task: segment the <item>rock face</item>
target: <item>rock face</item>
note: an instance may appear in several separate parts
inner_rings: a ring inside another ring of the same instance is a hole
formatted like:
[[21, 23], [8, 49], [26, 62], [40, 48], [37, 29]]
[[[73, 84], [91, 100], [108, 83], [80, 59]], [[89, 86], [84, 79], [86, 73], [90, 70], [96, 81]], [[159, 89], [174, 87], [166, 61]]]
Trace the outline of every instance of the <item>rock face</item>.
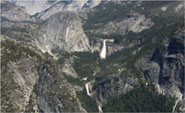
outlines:
[[89, 43], [88, 39], [84, 33], [82, 27], [81, 21], [77, 13], [73, 12], [63, 12], [56, 14], [49, 18], [41, 27], [37, 34], [36, 45], [44, 52], [46, 52], [46, 50], [49, 54], [52, 49], [56, 49], [70, 52], [79, 51], [89, 51], [90, 47], [89, 48]]
[[[32, 16], [25, 13], [24, 8], [19, 6], [13, 7], [16, 4], [10, 4], [3, 6], [2, 17], [3, 17], [2, 28], [3, 34], [10, 37], [12, 41], [5, 43], [8, 39], [4, 38], [0, 39], [3, 45], [1, 49], [2, 55], [2, 88], [1, 100], [3, 112], [41, 112], [45, 113], [52, 112], [85, 112], [89, 110], [89, 104], [93, 99], [101, 112], [101, 106], [106, 104], [110, 98], [119, 96], [125, 94], [140, 84], [145, 83], [149, 86], [154, 83], [159, 94], [176, 97], [176, 102], [172, 111], [185, 111], [184, 86], [184, 70], [185, 66], [184, 51], [184, 31], [179, 28], [171, 30], [173, 24], [180, 25], [174, 21], [169, 21], [171, 18], [174, 19], [174, 15], [169, 17], [169, 9], [175, 10], [173, 4], [166, 4], [155, 10], [156, 7], [138, 2], [131, 3], [129, 2], [124, 5], [132, 4], [133, 8], [128, 10], [128, 13], [119, 19], [110, 17], [98, 23], [100, 9], [95, 8], [87, 14], [88, 10], [79, 12], [83, 18], [79, 18], [79, 14], [78, 9], [85, 9], [100, 3], [100, 0], [85, 0], [74, 3], [74, 1], [67, 2], [55, 1], [53, 6], [48, 5], [46, 10], [39, 7], [34, 10], [30, 8], [29, 13], [42, 12], [37, 14], [34, 18], [39, 17], [45, 21], [42, 23], [33, 23]], [[107, 42], [107, 58], [103, 60], [99, 58], [98, 54], [89, 52], [99, 51], [102, 45], [100, 39], [113, 39], [115, 43]], [[59, 51], [56, 55], [63, 59], [60, 63], [51, 57], [53, 51]], [[90, 95], [83, 93], [85, 88], [87, 82]], [[104, 10], [113, 6], [110, 2], [104, 9], [104, 3], [102, 7]], [[165, 12], [167, 14], [167, 18], [164, 19], [159, 15]], [[182, 4], [176, 6], [177, 10], [182, 11]], [[86, 33], [92, 33], [93, 37], [86, 37]], [[96, 14], [92, 12], [98, 12], [96, 18], [90, 19]], [[103, 16], [109, 14], [110, 9], [108, 12], [103, 12]], [[165, 11], [161, 11], [161, 7], [167, 7]], [[145, 11], [143, 7], [148, 8], [149, 12]], [[137, 12], [134, 7], [142, 10]], [[115, 4], [125, 4], [119, 1]], [[86, 28], [83, 26], [90, 21]], [[93, 41], [90, 47], [89, 40]], [[91, 24], [96, 24], [92, 29]], [[116, 13], [112, 11], [112, 16]], [[176, 31], [175, 35], [170, 35]], [[115, 38], [113, 34], [118, 34]], [[66, 57], [65, 54], [66, 52], [69, 52]], [[26, 6], [31, 4], [22, 4]], [[63, 54], [60, 57], [60, 52]], [[171, 29], [165, 30], [169, 27]], [[44, 53], [48, 52], [50, 55]], [[62, 9], [56, 10], [58, 8]], [[88, 28], [90, 24], [90, 29]]]
[[92, 1], [86, 0], [82, 0], [78, 1], [74, 0], [75, 1], [59, 1], [51, 6], [51, 7], [38, 13], [37, 16], [38, 17], [43, 20], [45, 20], [51, 16], [52, 15], [59, 12], [64, 11], [75, 11], [91, 8], [96, 6], [102, 1], [100, 0], [90, 0]]
[[63, 11], [76, 11], [91, 8], [96, 6], [102, 1], [100, 0], [81, 0], [77, 1], [75, 0], [67, 0], [63, 1], [59, 0], [52, 1], [48, 0], [44, 0], [40, 1], [36, 0], [26, 1], [18, 0], [14, 1], [14, 0], [13, 1], [12, 3], [19, 6], [24, 7], [24, 11], [29, 15], [35, 16], [40, 18], [41, 19], [45, 20], [54, 14]]
[[74, 58], [70, 58], [70, 59], [65, 60], [64, 64], [62, 68], [62, 72], [66, 74], [64, 75], [70, 76], [76, 78], [79, 76], [77, 74], [73, 67], [74, 63], [73, 59], [74, 61]]
[[26, 21], [35, 22], [40, 20], [35, 17], [33, 17], [26, 13], [24, 7], [18, 6], [12, 3], [2, 3], [1, 6], [2, 6], [1, 9], [2, 11], [1, 16], [9, 20], [14, 21], [18, 21], [18, 22], [22, 21]]
[[159, 93], [177, 98], [176, 104], [175, 103], [174, 110], [176, 105], [180, 100], [181, 102], [184, 97], [184, 70], [185, 66], [184, 51], [184, 43], [185, 45], [184, 38], [184, 31], [180, 32], [175, 34], [177, 35], [172, 36], [172, 38], [167, 38], [163, 41], [161, 46], [158, 48], [156, 48], [150, 60], [151, 61], [146, 62], [146, 58], [142, 60], [141, 58], [136, 65], [141, 68], [144, 72], [146, 80], [150, 83], [153, 83], [159, 85]]
[[[1, 98], [2, 107], [2, 111], [5, 112], [63, 112], [86, 112], [80, 103], [76, 96], [75, 89], [65, 79], [63, 74], [58, 67], [55, 61], [50, 58], [46, 57], [41, 53], [40, 54], [34, 53], [39, 50], [32, 50], [32, 48], [19, 42], [20, 41], [10, 40], [9, 38], [2, 36], [3, 38], [1, 41], [3, 47], [1, 51], [2, 53], [2, 73], [1, 71], [2, 77], [2, 95], [1, 93], [2, 99]], [[10, 55], [9, 53], [15, 53]]]
[[121, 76], [123, 77], [115, 77], [108, 79], [103, 82], [99, 83], [97, 87], [94, 88], [95, 93], [97, 100], [102, 104], [100, 105], [106, 104], [107, 100], [111, 98], [111, 97], [115, 97], [120, 95], [123, 94], [124, 94], [129, 91], [138, 84], [138, 80], [133, 78], [125, 77], [125, 75]]
[[[17, 40], [29, 41], [33, 43], [31, 44], [36, 44], [36, 46], [44, 52], [48, 52], [48, 53], [52, 54], [51, 51], [52, 49], [56, 49], [64, 51], [72, 52], [77, 51], [89, 51], [90, 47], [88, 39], [84, 33], [81, 21], [78, 15], [78, 13], [74, 12], [64, 12], [58, 13], [46, 20], [44, 24], [42, 24], [40, 20], [35, 20], [37, 18], [33, 17], [35, 19], [30, 21], [31, 16], [30, 16], [23, 11], [23, 7], [17, 6], [13, 4], [7, 3], [3, 3], [2, 6], [3, 11], [2, 12], [2, 17], [4, 17], [2, 22], [2, 26], [3, 28], [2, 33], [8, 36]], [[40, 23], [41, 24], [34, 24], [30, 22], [36, 22]], [[18, 21], [21, 23], [16, 23], [11, 21]]]
[[[178, 98], [183, 98], [177, 93], [184, 94], [184, 70], [185, 66], [184, 51], [184, 32], [180, 32], [180, 33], [173, 36], [171, 40], [164, 40], [163, 44], [162, 49], [157, 49], [152, 57], [152, 60], [158, 63], [160, 67], [159, 80], [159, 84], [166, 90], [165, 92], [170, 95], [170, 94], [175, 96]], [[177, 92], [169, 93], [171, 92], [167, 92], [173, 89], [179, 89], [179, 91]], [[169, 87], [170, 84], [171, 86], [170, 88], [166, 88], [164, 87]], [[176, 94], [173, 94], [174, 93]]]
[[148, 19], [143, 15], [141, 15], [137, 13], [131, 13], [128, 18], [124, 19], [120, 21], [117, 20], [113, 21], [110, 22], [97, 30], [96, 29], [96, 33], [107, 35], [116, 34], [124, 35], [126, 32], [131, 31], [137, 33], [142, 31], [146, 29], [148, 29], [154, 24], [151, 20], [151, 19], [148, 18]]
[[57, 2], [58, 2], [58, 0], [50, 2], [48, 1], [50, 0], [44, 0], [40, 1], [36, 0], [24, 1], [20, 0], [16, 0], [15, 2], [14, 0], [14, 4], [19, 5], [17, 6], [21, 6], [25, 8], [25, 12], [30, 15], [35, 15], [37, 13], [49, 8], [54, 4]]
[[[74, 91], [73, 87], [64, 80], [64, 76], [58, 73], [60, 72], [56, 70], [57, 68], [53, 64], [49, 62], [45, 62], [43, 65], [43, 66], [39, 71], [38, 73], [40, 77], [39, 80], [38, 85], [37, 83], [36, 87], [37, 103], [39, 108], [41, 112], [46, 112], [44, 113], [51, 112], [59, 112], [57, 113], [66, 112], [85, 112], [79, 103], [76, 98], [76, 94]], [[56, 85], [53, 85], [54, 84]], [[56, 96], [53, 96], [54, 95]]]
[[[10, 87], [12, 85], [13, 88], [14, 86], [14, 89], [7, 89], [7, 91], [9, 98], [8, 97], [5, 101], [3, 97], [2, 100], [2, 106], [3, 110], [13, 109], [16, 111], [21, 112], [25, 111], [25, 108], [28, 103], [29, 100], [33, 90], [35, 84], [38, 78], [38, 76], [36, 72], [34, 71], [33, 70], [35, 64], [34, 63], [31, 59], [22, 59], [16, 62], [12, 62], [8, 64], [9, 71], [5, 74], [10, 77], [6, 79], [12, 79], [12, 83], [8, 84], [7, 82], [6, 87]], [[4, 80], [8, 82], [10, 80], [6, 80], [4, 76], [3, 79]], [[9, 108], [11, 104], [12, 106], [13, 107]], [[5, 93], [4, 91], [3, 94]]]
[[151, 61], [147, 61], [146, 58], [142, 58], [144, 59], [141, 59], [137, 62], [136, 67], [142, 67], [142, 69], [144, 72], [145, 77], [147, 80], [147, 82], [152, 83], [158, 83], [159, 81], [159, 79], [160, 67], [158, 63]]

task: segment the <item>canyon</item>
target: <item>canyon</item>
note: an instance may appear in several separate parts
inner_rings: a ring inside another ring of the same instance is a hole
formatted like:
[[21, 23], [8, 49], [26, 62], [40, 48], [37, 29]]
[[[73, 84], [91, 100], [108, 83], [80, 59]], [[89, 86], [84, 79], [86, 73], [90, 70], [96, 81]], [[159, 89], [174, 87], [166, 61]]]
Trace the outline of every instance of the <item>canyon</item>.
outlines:
[[[33, 0], [31, 4], [17, 0], [10, 2], [5, 1], [1, 2], [2, 9], [1, 22], [1, 76], [2, 80], [1, 95], [1, 100], [2, 112], [31, 112], [40, 113], [55, 112], [59, 113], [64, 112], [81, 112], [85, 113], [90, 112], [181, 112], [185, 112], [184, 85], [184, 70], [185, 66], [184, 47], [185, 42], [184, 39], [184, 1], [169, 2], [121, 1], [82, 0], [82, 1], [45, 1], [42, 3]], [[33, 7], [34, 3], [38, 5]]]

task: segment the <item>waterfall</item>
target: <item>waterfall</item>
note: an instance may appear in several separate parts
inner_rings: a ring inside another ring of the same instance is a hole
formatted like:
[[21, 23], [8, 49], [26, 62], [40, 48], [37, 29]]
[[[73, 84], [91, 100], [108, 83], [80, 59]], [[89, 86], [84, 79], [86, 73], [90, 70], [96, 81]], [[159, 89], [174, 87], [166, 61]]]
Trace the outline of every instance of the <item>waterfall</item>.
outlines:
[[89, 87], [90, 82], [86, 83], [85, 85], [87, 93], [88, 96], [92, 96], [92, 94], [90, 94]]
[[114, 39], [104, 39], [103, 41], [103, 45], [102, 49], [100, 53], [100, 58], [102, 59], [106, 59], [106, 50], [107, 52], [106, 47], [106, 43], [107, 41], [112, 42], [114, 42]]
[[101, 59], [105, 59], [106, 57], [106, 41], [108, 40], [104, 40], [103, 42], [103, 46], [100, 54]]

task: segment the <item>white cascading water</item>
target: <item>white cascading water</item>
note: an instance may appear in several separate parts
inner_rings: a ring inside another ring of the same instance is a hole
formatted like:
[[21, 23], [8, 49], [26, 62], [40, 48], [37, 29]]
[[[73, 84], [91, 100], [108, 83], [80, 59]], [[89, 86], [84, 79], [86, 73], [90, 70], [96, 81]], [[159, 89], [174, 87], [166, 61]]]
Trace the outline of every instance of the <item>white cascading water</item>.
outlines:
[[90, 82], [89, 84], [89, 82], [85, 84], [86, 89], [87, 93], [88, 96], [92, 96], [92, 94], [90, 94], [89, 87]]
[[112, 42], [114, 42], [114, 39], [104, 39], [103, 41], [103, 45], [102, 49], [100, 53], [100, 58], [102, 59], [106, 59], [106, 50], [107, 52], [106, 47], [106, 43], [107, 41]]
[[102, 107], [100, 106], [98, 106], [99, 112], [99, 113], [103, 113]]
[[[100, 57], [101, 59], [105, 59], [106, 57], [106, 41], [114, 42], [114, 40], [112, 39], [106, 39], [104, 40], [103, 41], [103, 45], [102, 49], [100, 53]], [[89, 82], [85, 84], [85, 86], [87, 93], [88, 96], [92, 96], [92, 95], [89, 90], [89, 88], [90, 82]], [[103, 111], [100, 105], [98, 105], [99, 113], [103, 113]]]
[[100, 56], [101, 59], [105, 59], [106, 57], [106, 41], [108, 40], [104, 40], [103, 42], [103, 46], [101, 51]]

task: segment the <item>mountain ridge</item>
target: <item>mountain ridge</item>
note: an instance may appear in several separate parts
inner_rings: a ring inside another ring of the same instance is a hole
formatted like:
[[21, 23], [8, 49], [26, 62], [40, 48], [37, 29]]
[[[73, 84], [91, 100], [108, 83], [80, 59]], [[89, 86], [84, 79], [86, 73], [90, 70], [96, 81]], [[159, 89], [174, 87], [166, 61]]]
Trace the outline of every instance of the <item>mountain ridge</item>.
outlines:
[[[145, 111], [150, 112], [185, 112], [184, 85], [184, 70], [185, 66], [184, 53], [184, 19], [183, 6], [184, 2], [139, 2], [103, 1], [95, 7], [76, 11], [63, 11], [55, 13], [52, 15], [46, 16], [45, 20], [36, 19], [35, 21], [25, 21], [25, 17], [20, 20], [21, 16], [17, 18], [10, 16], [15, 12], [19, 15], [21, 14], [31, 16], [20, 10], [4, 5], [1, 25], [2, 25], [1, 39], [2, 67], [1, 75], [2, 79], [1, 96], [2, 112], [85, 112], [141, 112]], [[100, 59], [100, 53], [103, 47], [104, 40], [115, 40], [112, 42], [107, 41], [104, 45], [107, 54], [105, 59]]]

